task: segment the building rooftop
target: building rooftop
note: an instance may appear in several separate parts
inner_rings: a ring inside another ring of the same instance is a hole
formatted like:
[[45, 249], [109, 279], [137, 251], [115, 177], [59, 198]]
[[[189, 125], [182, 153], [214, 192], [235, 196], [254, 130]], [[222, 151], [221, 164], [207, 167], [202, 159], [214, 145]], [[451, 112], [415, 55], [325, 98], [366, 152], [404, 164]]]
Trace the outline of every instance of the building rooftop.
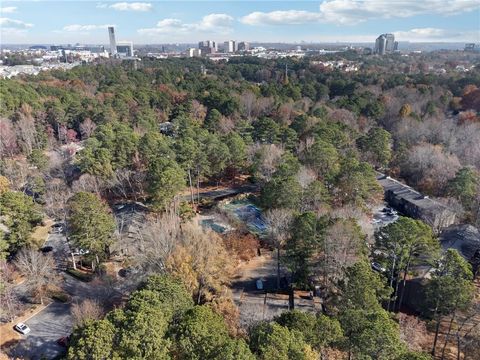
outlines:
[[393, 193], [398, 197], [403, 199], [408, 202], [413, 204], [419, 208], [425, 211], [442, 211], [449, 210], [449, 208], [441, 203], [430, 198], [424, 195], [405, 184], [401, 183], [401, 182], [383, 174], [378, 173], [377, 178], [378, 182], [383, 188], [385, 192], [389, 191]]
[[475, 256], [480, 250], [480, 230], [472, 225], [462, 224], [464, 225], [454, 225], [449, 227], [442, 232], [440, 236], [440, 241], [444, 250], [451, 248], [456, 249], [463, 257], [469, 261], [473, 260]]

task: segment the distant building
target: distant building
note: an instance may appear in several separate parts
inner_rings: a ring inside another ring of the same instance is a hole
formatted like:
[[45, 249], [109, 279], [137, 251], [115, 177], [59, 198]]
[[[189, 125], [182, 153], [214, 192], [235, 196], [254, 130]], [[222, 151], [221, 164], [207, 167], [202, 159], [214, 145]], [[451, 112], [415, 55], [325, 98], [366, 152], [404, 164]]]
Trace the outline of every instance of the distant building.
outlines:
[[202, 53], [200, 49], [193, 48], [189, 48], [191, 49], [188, 49], [187, 53], [188, 57], [197, 57], [201, 56]]
[[457, 222], [457, 215], [453, 210], [442, 204], [423, 195], [412, 188], [402, 183], [383, 174], [378, 173], [377, 179], [379, 183], [383, 188], [385, 201], [392, 207], [404, 215], [415, 219], [419, 219], [431, 226], [434, 231], [439, 232], [443, 229]]
[[117, 50], [116, 43], [114, 27], [108, 27], [109, 39], [110, 48], [110, 52], [111, 56], [115, 56], [117, 54]]
[[116, 43], [116, 54], [120, 57], [133, 57], [134, 53], [133, 48], [133, 43], [128, 41], [124, 41]]
[[393, 53], [391, 52], [395, 51], [395, 46], [399, 47], [398, 46], [398, 42], [396, 46], [395, 43], [395, 38], [393, 34], [382, 34], [376, 39], [375, 48], [375, 53], [380, 55], [384, 55], [388, 53]]
[[225, 51], [229, 53], [233, 53], [237, 51], [237, 45], [235, 41], [233, 40], [229, 40], [224, 43]]
[[213, 54], [217, 52], [218, 51], [217, 44], [216, 45], [215, 41], [207, 40], [205, 41], [203, 41], [199, 42], [198, 47], [199, 50], [201, 50], [201, 54], [204, 55], [209, 54]]
[[47, 50], [47, 47], [43, 45], [32, 45], [34, 46], [30, 46], [29, 49], [32, 50]]
[[239, 51], [246, 51], [250, 50], [250, 44], [247, 42], [239, 42], [237, 49]]
[[370, 55], [374, 52], [373, 51], [371, 48], [367, 47], [363, 49], [363, 54], [366, 55]]
[[398, 51], [398, 41], [395, 41], [394, 44], [394, 51]]
[[475, 51], [475, 47], [476, 47], [474, 43], [467, 43], [466, 45], [465, 43], [464, 51], [467, 52], [473, 52]]

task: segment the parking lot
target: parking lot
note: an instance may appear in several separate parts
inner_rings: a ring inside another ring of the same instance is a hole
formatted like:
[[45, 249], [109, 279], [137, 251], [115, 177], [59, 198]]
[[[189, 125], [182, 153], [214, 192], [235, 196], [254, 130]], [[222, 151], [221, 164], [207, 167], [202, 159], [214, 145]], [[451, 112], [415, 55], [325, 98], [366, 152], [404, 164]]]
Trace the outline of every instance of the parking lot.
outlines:
[[14, 358], [29, 359], [33, 360], [42, 359], [52, 359], [63, 353], [65, 349], [56, 343], [56, 340], [71, 333], [72, 327], [72, 319], [70, 313], [70, 304], [66, 304], [57, 302], [53, 302], [39, 313], [25, 322], [31, 330], [28, 335], [22, 335], [22, 339], [14, 349], [8, 354]]
[[386, 202], [381, 205], [373, 210], [373, 216], [372, 223], [375, 229], [385, 226], [398, 220], [399, 216], [398, 212], [390, 207]]
[[[26, 335], [21, 335], [22, 339], [9, 352], [10, 357], [14, 358], [29, 359], [52, 359], [62, 354], [66, 350], [56, 343], [58, 339], [71, 333], [72, 327], [72, 320], [70, 312], [71, 303], [62, 303], [54, 301], [41, 311], [29, 319], [23, 322], [32, 330]], [[82, 288], [87, 285], [65, 274], [66, 264], [65, 260], [69, 252], [69, 247], [65, 235], [61, 233], [51, 233], [48, 237], [43, 247], [51, 246], [54, 249], [50, 252], [54, 257], [58, 273], [61, 278], [60, 283], [70, 294], [77, 298], [82, 296]], [[19, 285], [16, 291], [22, 298], [26, 298], [27, 289], [23, 285]]]

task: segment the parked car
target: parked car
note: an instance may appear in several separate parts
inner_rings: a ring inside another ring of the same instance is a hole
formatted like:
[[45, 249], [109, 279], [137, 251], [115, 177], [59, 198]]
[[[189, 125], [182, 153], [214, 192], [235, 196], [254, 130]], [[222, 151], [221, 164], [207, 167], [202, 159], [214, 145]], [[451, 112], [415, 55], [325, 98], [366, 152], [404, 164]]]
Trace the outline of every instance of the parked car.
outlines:
[[76, 249], [71, 253], [76, 256], [77, 256], [89, 254], [89, 250], [81, 249]]
[[47, 253], [52, 251], [53, 249], [53, 247], [51, 246], [45, 246], [43, 247], [39, 250], [43, 253]]
[[22, 323], [19, 323], [14, 326], [14, 329], [24, 335], [29, 334], [31, 330], [30, 329], [26, 324]]
[[372, 269], [378, 272], [384, 273], [386, 270], [382, 265], [376, 262], [372, 262], [371, 265]]
[[57, 344], [63, 347], [68, 347], [68, 344], [70, 340], [70, 336], [65, 336], [60, 338], [56, 341], [57, 343]]
[[65, 228], [63, 223], [54, 223], [51, 228], [50, 233], [63, 233], [64, 229]]
[[124, 278], [128, 277], [137, 273], [138, 271], [138, 270], [132, 267], [126, 267], [128, 268], [123, 268], [119, 270], [118, 275]]

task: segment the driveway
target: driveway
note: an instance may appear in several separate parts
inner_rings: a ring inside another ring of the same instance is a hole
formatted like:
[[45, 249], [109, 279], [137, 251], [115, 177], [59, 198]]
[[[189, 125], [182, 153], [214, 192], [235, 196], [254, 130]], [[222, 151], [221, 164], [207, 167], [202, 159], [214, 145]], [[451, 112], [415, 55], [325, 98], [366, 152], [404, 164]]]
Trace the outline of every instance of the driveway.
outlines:
[[[28, 335], [22, 335], [22, 340], [8, 353], [12, 357], [17, 357], [23, 359], [52, 359], [62, 354], [66, 349], [56, 344], [56, 340], [71, 333], [72, 329], [72, 319], [70, 311], [71, 304], [67, 303], [53, 302], [40, 312], [25, 322], [30, 327], [31, 331]], [[68, 253], [69, 249], [66, 237], [62, 234], [50, 234], [47, 239], [44, 246], [52, 246], [54, 250], [52, 252], [57, 268], [59, 275], [63, 277], [62, 286], [75, 297], [81, 297], [83, 291], [87, 285], [65, 274], [66, 264], [65, 259]], [[17, 294], [23, 297], [27, 296], [27, 290], [23, 283], [16, 288]]]
[[30, 327], [31, 331], [28, 335], [22, 335], [22, 339], [16, 347], [11, 351], [9, 355], [16, 358], [36, 360], [39, 359], [52, 359], [62, 354], [66, 349], [57, 344], [56, 340], [71, 333], [72, 329], [72, 319], [70, 313], [70, 304], [53, 302], [38, 314], [25, 322]]

